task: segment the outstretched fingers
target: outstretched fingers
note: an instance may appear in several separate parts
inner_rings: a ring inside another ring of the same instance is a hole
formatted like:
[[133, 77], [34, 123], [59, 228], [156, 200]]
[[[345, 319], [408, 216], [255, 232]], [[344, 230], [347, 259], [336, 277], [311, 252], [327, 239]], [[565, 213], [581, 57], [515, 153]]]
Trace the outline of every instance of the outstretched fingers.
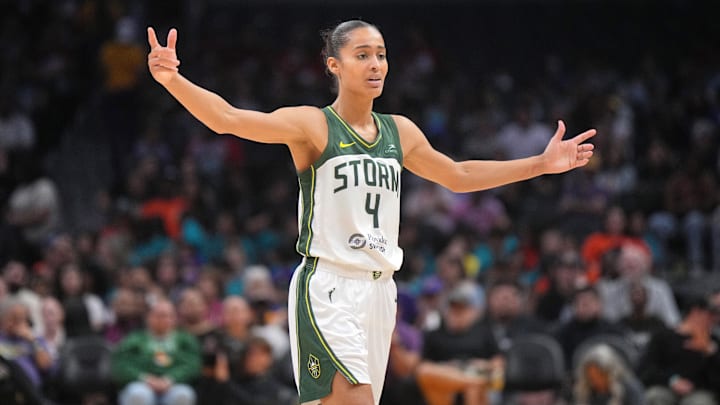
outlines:
[[176, 48], [177, 36], [177, 31], [174, 27], [169, 31], [167, 39], [167, 47], [174, 50]]
[[[147, 30], [148, 38], [148, 42], [152, 50], [159, 47], [162, 47], [158, 41], [156, 33], [153, 27], [148, 27]], [[177, 36], [178, 34], [176, 29], [172, 28], [168, 33], [167, 40], [167, 48], [175, 50], [177, 41]]]
[[156, 48], [160, 46], [155, 32], [153, 28], [152, 27], [148, 27], [147, 29], [148, 39], [149, 44], [151, 48], [152, 49]]
[[553, 137], [554, 140], [561, 141], [565, 133], [566, 129], [563, 120], [558, 120], [558, 127]]
[[597, 131], [594, 129], [590, 129], [578, 135], [573, 139], [577, 144], [581, 144], [590, 138], [596, 135]]

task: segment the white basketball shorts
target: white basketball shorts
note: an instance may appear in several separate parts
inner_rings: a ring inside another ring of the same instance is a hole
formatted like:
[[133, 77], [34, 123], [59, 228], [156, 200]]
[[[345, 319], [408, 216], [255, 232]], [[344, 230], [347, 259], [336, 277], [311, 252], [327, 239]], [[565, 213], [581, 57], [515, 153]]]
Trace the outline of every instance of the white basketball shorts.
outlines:
[[375, 404], [379, 403], [385, 377], [392, 335], [396, 319], [397, 289], [391, 272], [377, 272], [349, 269], [327, 263], [317, 258], [308, 257], [298, 266], [291, 280], [288, 301], [288, 313], [291, 351], [296, 383], [302, 404], [314, 404], [330, 394], [333, 377], [337, 371], [352, 384], [371, 384]]

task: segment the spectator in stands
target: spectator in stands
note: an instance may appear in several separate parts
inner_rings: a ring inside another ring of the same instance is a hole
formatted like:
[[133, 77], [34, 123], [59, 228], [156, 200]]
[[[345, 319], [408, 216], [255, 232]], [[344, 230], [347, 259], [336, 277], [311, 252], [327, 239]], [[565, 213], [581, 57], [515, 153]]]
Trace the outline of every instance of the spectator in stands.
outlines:
[[144, 266], [134, 266], [129, 269], [121, 273], [121, 284], [136, 293], [139, 294], [146, 303], [151, 303], [159, 298], [164, 296], [162, 289], [153, 281], [151, 274], [148, 268]]
[[431, 331], [439, 328], [442, 321], [442, 307], [446, 298], [443, 289], [443, 282], [435, 275], [425, 278], [422, 282], [417, 300], [418, 313], [416, 323], [420, 330], [425, 331]]
[[642, 239], [635, 237], [629, 235], [627, 231], [627, 216], [623, 207], [615, 205], [607, 209], [602, 230], [592, 233], [585, 238], [582, 245], [582, 256], [588, 266], [588, 273], [592, 275], [590, 280], [593, 282], [597, 281], [602, 275], [601, 270], [601, 263], [604, 255], [613, 250], [627, 244], [633, 244], [649, 250], [649, 248]]
[[[501, 367], [500, 352], [492, 332], [482, 321], [483, 304], [477, 285], [470, 281], [464, 281], [451, 290], [447, 297], [447, 305], [443, 314], [443, 321], [441, 327], [437, 330], [425, 333], [423, 338], [424, 342], [422, 356], [423, 360], [432, 363], [451, 366], [455, 369], [463, 370], [467, 373], [485, 372], [489, 369]], [[475, 385], [468, 385], [466, 390], [461, 393], [464, 397], [476, 398], [480, 395], [484, 395], [483, 387]]]
[[627, 329], [631, 339], [638, 348], [644, 348], [653, 334], [657, 331], [666, 327], [663, 321], [658, 317], [647, 312], [647, 291], [645, 286], [640, 282], [634, 282], [630, 284], [628, 292], [630, 303], [632, 308], [631, 313], [623, 318], [620, 323], [623, 327]]
[[545, 124], [537, 121], [536, 117], [533, 113], [533, 109], [532, 100], [527, 99], [519, 102], [515, 109], [515, 119], [501, 128], [497, 136], [499, 152], [502, 157], [508, 159], [517, 159], [535, 155], [543, 152], [548, 140], [552, 137], [553, 130]]
[[457, 286], [463, 283], [467, 278], [463, 261], [463, 253], [464, 252], [446, 248], [437, 256], [435, 262], [436, 264], [435, 273], [440, 280], [442, 284], [443, 289], [446, 294], [450, 291], [454, 290]]
[[644, 405], [644, 388], [632, 370], [628, 368], [622, 359], [609, 345], [600, 343], [590, 348], [582, 355], [574, 372], [575, 376], [572, 403], [576, 405]]
[[143, 328], [143, 318], [146, 308], [146, 303], [143, 296], [126, 287], [121, 287], [116, 290], [111, 305], [111, 321], [106, 329], [104, 333], [105, 339], [112, 344], [116, 344], [129, 334]]
[[618, 278], [614, 280], [604, 279], [597, 284], [604, 303], [603, 314], [607, 319], [615, 322], [632, 313], [629, 290], [631, 283], [638, 282], [643, 284], [647, 293], [647, 301], [645, 309], [646, 314], [655, 316], [661, 319], [668, 327], [672, 327], [678, 323], [680, 317], [672, 290], [666, 280], [651, 275], [652, 265], [650, 252], [645, 248], [632, 244], [622, 245], [617, 262]]
[[57, 361], [60, 350], [66, 339], [66, 334], [64, 326], [64, 313], [61, 303], [55, 298], [50, 296], [42, 299], [41, 310], [44, 327], [44, 332], [42, 336], [49, 353], [53, 361]]
[[187, 287], [180, 295], [177, 307], [178, 311], [178, 324], [179, 328], [196, 337], [201, 344], [205, 337], [212, 332], [215, 327], [207, 316], [207, 304], [203, 295], [197, 288], [191, 287]]
[[[56, 281], [57, 276], [61, 271], [63, 267], [69, 264], [76, 264], [80, 262], [78, 259], [78, 253], [75, 247], [75, 242], [72, 236], [66, 232], [52, 235], [46, 242], [42, 250], [42, 259], [34, 263], [32, 267], [33, 273]], [[52, 287], [57, 289], [57, 284]]]
[[642, 240], [647, 245], [650, 250], [653, 264], [655, 268], [660, 272], [667, 270], [667, 247], [662, 239], [649, 227], [647, 214], [640, 210], [636, 209], [630, 212], [628, 224], [628, 233], [633, 236]]
[[452, 218], [457, 222], [457, 227], [470, 229], [476, 233], [478, 237], [485, 238], [493, 228], [502, 226], [510, 221], [507, 215], [506, 209], [502, 201], [498, 198], [497, 194], [490, 191], [483, 191], [459, 196], [454, 200], [451, 209]]
[[155, 269], [154, 278], [159, 289], [162, 290], [163, 294], [173, 302], [177, 302], [182, 291], [182, 285], [181, 283], [178, 265], [178, 261], [174, 254], [170, 253], [165, 253], [158, 260]]
[[[35, 156], [29, 155], [15, 161], [17, 185], [8, 198], [6, 220], [9, 224], [21, 228], [24, 239], [37, 250], [48, 240], [51, 235], [59, 230], [62, 224], [60, 196], [55, 181], [50, 177], [44, 174], [39, 162]], [[39, 256], [39, 251], [35, 251], [35, 255]]]
[[635, 189], [637, 182], [637, 169], [633, 162], [629, 160], [630, 153], [627, 149], [626, 142], [614, 142], [609, 145], [606, 155], [601, 155], [600, 164], [600, 168], [595, 180], [601, 189], [605, 190], [612, 201], [616, 201], [623, 202], [628, 200], [629, 194]]
[[706, 297], [693, 297], [687, 305], [687, 311], [681, 322], [673, 329], [662, 329], [653, 334], [638, 367], [640, 378], [647, 387], [646, 398], [648, 405], [714, 405], [718, 403], [716, 397], [720, 383], [720, 353], [718, 349], [718, 341], [712, 337], [711, 330], [720, 318], [720, 309], [715, 302], [711, 303]]
[[289, 337], [287, 331], [287, 314], [286, 305], [280, 305], [279, 296], [272, 279], [272, 275], [268, 267], [261, 265], [247, 267], [244, 276], [245, 296], [254, 314], [255, 325], [253, 333], [266, 339], [272, 347], [276, 360], [283, 359], [289, 352]]
[[598, 292], [594, 287], [589, 286], [584, 288], [577, 290], [573, 299], [573, 316], [567, 321], [561, 323], [555, 334], [556, 338], [563, 348], [566, 362], [568, 365], [572, 365], [572, 360], [576, 350], [584, 341], [591, 337], [605, 334], [624, 335], [624, 329], [618, 325], [602, 318], [603, 306], [602, 300]]
[[11, 298], [5, 298], [0, 304], [0, 355], [7, 360], [14, 362], [37, 389], [42, 389], [45, 375], [53, 367], [53, 360], [43, 339], [33, 332], [30, 326], [28, 309], [21, 301]]
[[638, 170], [638, 183], [636, 189], [636, 203], [640, 209], [648, 213], [648, 226], [653, 233], [659, 236], [666, 248], [674, 230], [673, 227], [674, 223], [663, 212], [666, 183], [674, 172], [680, 158], [665, 140], [656, 135], [651, 137], [637, 164]]
[[222, 277], [216, 269], [209, 267], [204, 268], [197, 280], [197, 287], [207, 303], [207, 311], [206, 316], [214, 326], [218, 326], [222, 324], [223, 304], [223, 300]]
[[44, 330], [43, 321], [41, 311], [41, 299], [38, 294], [29, 288], [29, 280], [28, 270], [25, 264], [19, 261], [11, 260], [4, 265], [2, 273], [2, 277], [7, 287], [7, 291], [11, 297], [15, 298], [24, 304], [29, 312], [31, 323], [33, 330], [36, 334], [42, 334]]
[[192, 336], [175, 328], [175, 309], [172, 303], [159, 298], [150, 308], [146, 321], [146, 329], [128, 335], [117, 345], [112, 358], [112, 372], [118, 384], [123, 387], [118, 399], [121, 405], [189, 405], [195, 403], [195, 392], [190, 385], [200, 373], [200, 355], [197, 340]]
[[273, 375], [273, 357], [272, 348], [269, 343], [260, 337], [250, 337], [242, 359], [243, 374], [235, 379], [230, 379], [230, 365], [226, 356], [220, 355], [215, 367], [215, 377], [219, 383], [218, 390], [221, 400], [215, 403], [226, 405], [296, 405], [298, 400], [295, 390], [280, 383]]
[[581, 239], [602, 226], [602, 219], [609, 203], [606, 191], [597, 186], [594, 179], [596, 166], [591, 165], [584, 170], [563, 177], [559, 200], [559, 216], [562, 220], [561, 225], [563, 230], [571, 234], [576, 238]]
[[500, 350], [507, 350], [512, 343], [512, 339], [520, 335], [531, 333], [541, 333], [546, 331], [545, 325], [533, 316], [527, 313], [527, 302], [521, 286], [515, 282], [509, 281], [499, 281], [492, 285], [488, 292], [487, 312], [483, 321], [492, 332]]
[[440, 329], [424, 334], [423, 358], [434, 361], [468, 361], [472, 359], [489, 359], [499, 353], [496, 342], [490, 330], [481, 322], [484, 304], [481, 300], [481, 296], [475, 283], [466, 280], [451, 290], [447, 297], [447, 304], [443, 314], [443, 321]]
[[402, 211], [408, 219], [416, 221], [421, 230], [421, 237], [425, 243], [435, 244], [443, 237], [449, 236], [453, 230], [454, 222], [451, 213], [453, 203], [456, 197], [450, 192], [444, 188], [429, 182], [423, 182], [412, 188], [408, 191], [407, 198], [403, 199]]
[[104, 76], [103, 87], [103, 118], [108, 123], [106, 131], [110, 132], [110, 141], [114, 168], [119, 171], [116, 175], [123, 175], [128, 168], [127, 156], [131, 156], [132, 146], [139, 131], [139, 112], [135, 107], [139, 100], [138, 86], [141, 77], [140, 73], [143, 66], [143, 49], [137, 44], [138, 23], [134, 17], [125, 16], [115, 22], [115, 36], [104, 42], [99, 50], [100, 68]]
[[108, 321], [108, 314], [104, 304], [100, 298], [86, 289], [86, 280], [82, 271], [76, 263], [71, 263], [62, 267], [61, 271], [57, 276], [58, 288], [56, 295], [61, 303], [65, 314], [65, 320], [64, 325], [69, 337], [101, 332]]
[[[248, 342], [252, 337], [254, 318], [252, 310], [246, 300], [239, 296], [228, 296], [223, 303], [222, 326], [216, 329], [201, 342], [203, 374], [198, 385], [198, 397], [201, 403], [217, 403], [222, 396], [219, 390], [219, 385], [223, 385], [228, 381], [224, 380], [224, 367], [228, 367], [229, 378], [235, 381], [244, 374], [243, 361], [243, 356], [246, 350]], [[227, 366], [220, 366], [222, 374], [218, 375], [217, 362], [227, 361]]]
[[564, 322], [572, 316], [572, 302], [577, 289], [588, 284], [585, 275], [585, 267], [579, 254], [573, 248], [561, 252], [549, 260], [547, 277], [540, 279], [534, 288], [535, 313], [538, 318], [548, 323]]
[[716, 195], [717, 185], [712, 168], [702, 167], [700, 161], [693, 159], [687, 159], [679, 170], [675, 171], [667, 181], [664, 192], [664, 211], [655, 214], [653, 219], [655, 223], [661, 222], [666, 225], [670, 235], [684, 239], [685, 255], [685, 261], [689, 274], [699, 276], [712, 266], [707, 256], [705, 246], [709, 239], [708, 235], [717, 230], [719, 225], [712, 223], [712, 213], [718, 204]]

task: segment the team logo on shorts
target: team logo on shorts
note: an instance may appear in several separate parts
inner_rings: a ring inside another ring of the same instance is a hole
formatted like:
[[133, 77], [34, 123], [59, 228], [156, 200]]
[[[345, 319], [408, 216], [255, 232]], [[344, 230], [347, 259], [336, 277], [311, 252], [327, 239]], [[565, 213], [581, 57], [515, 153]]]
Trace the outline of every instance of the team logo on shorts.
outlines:
[[365, 236], [359, 233], [355, 233], [350, 236], [348, 240], [348, 244], [350, 248], [355, 249], [361, 249], [365, 246], [367, 242]]
[[373, 280], [376, 280], [380, 278], [382, 274], [382, 272], [380, 271], [373, 271], [372, 274]]
[[308, 365], [307, 365], [309, 373], [310, 374], [312, 378], [317, 379], [320, 377], [321, 372], [319, 359], [315, 356], [311, 354], [309, 356]]

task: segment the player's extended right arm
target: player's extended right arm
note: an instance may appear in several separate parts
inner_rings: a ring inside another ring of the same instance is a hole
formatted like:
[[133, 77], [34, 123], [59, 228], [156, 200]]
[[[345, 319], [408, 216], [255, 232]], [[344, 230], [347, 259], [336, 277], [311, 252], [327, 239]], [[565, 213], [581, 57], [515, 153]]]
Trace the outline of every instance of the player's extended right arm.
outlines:
[[176, 55], [175, 47], [177, 39], [177, 32], [174, 28], [168, 33], [167, 46], [161, 46], [158, 41], [154, 30], [149, 26], [148, 31], [148, 40], [151, 49], [148, 58], [148, 66], [153, 78], [166, 88], [189, 112], [209, 128], [218, 133], [228, 133], [247, 139], [265, 143], [289, 143], [301, 141], [304, 134], [297, 118], [303, 115], [297, 110], [311, 107], [299, 107], [281, 108], [271, 113], [266, 113], [235, 108], [218, 95], [193, 83], [181, 75], [178, 70], [179, 62]]

